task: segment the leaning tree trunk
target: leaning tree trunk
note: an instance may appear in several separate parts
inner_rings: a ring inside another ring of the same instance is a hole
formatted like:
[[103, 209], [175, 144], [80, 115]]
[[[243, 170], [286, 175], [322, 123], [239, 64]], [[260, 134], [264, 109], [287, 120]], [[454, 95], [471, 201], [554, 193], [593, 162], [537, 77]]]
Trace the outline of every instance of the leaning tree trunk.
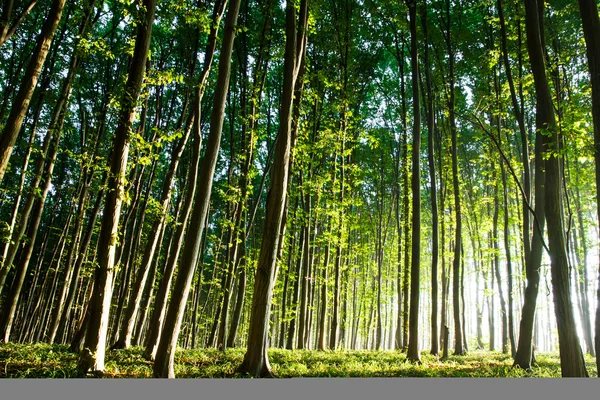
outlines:
[[106, 198], [101, 229], [98, 241], [97, 258], [98, 264], [94, 279], [94, 295], [90, 300], [89, 309], [90, 317], [85, 339], [84, 346], [88, 351], [82, 353], [80, 361], [81, 370], [103, 371], [106, 341], [112, 292], [112, 286], [117, 234], [124, 188], [124, 176], [127, 164], [130, 140], [130, 131], [135, 117], [135, 113], [138, 97], [140, 93], [149, 51], [153, 24], [157, 0], [143, 0], [144, 13], [140, 17], [138, 24], [134, 52], [122, 101], [122, 107], [116, 132], [114, 138]]
[[232, 0], [227, 12], [224, 30], [224, 35], [219, 62], [218, 75], [206, 151], [202, 161], [191, 219], [197, 223], [194, 229], [189, 230], [185, 239], [180, 267], [174, 286], [173, 293], [158, 344], [153, 371], [154, 377], [174, 378], [174, 359], [177, 342], [183, 319], [187, 299], [198, 259], [202, 236], [206, 221], [212, 188], [213, 178], [219, 151], [227, 96], [229, 88], [230, 66], [240, 5], [240, 0]]
[[0, 183], [6, 171], [13, 147], [16, 141], [24, 119], [29, 107], [29, 104], [41, 72], [55, 32], [61, 19], [62, 13], [66, 0], [54, 0], [51, 7], [47, 18], [43, 25], [39, 36], [23, 78], [21, 86], [13, 103], [11, 111], [0, 136]]
[[[562, 377], [579, 377], [588, 376], [575, 324], [574, 315], [571, 303], [569, 268], [566, 249], [562, 216], [561, 191], [561, 173], [558, 159], [554, 151], [546, 160], [545, 198], [546, 218], [548, 228], [549, 250], [551, 261], [552, 283], [559, 337], [559, 347], [561, 362]], [[550, 138], [544, 137], [546, 142], [553, 150], [557, 150], [558, 135], [552, 99], [546, 74], [544, 53], [540, 33], [543, 28], [543, 19], [538, 13], [538, 2], [534, 0], [525, 0], [527, 44], [535, 85], [537, 106], [536, 117], [536, 123], [538, 130], [543, 129], [551, 134]]]
[[[54, 114], [57, 119], [53, 125], [62, 125], [66, 114], [64, 110], [67, 108], [71, 91], [71, 87], [77, 71], [81, 63], [81, 59], [76, 52], [78, 41], [74, 47], [67, 76], [63, 82], [63, 87], [55, 108]], [[59, 318], [62, 312], [68, 286], [67, 281], [64, 282], [61, 293], [58, 297], [56, 305], [52, 311], [50, 325], [48, 342], [53, 343], [58, 328]], [[74, 242], [69, 249], [69, 255], [67, 259], [65, 278], [66, 280], [72, 275], [72, 260], [75, 244], [77, 241], [84, 211], [83, 204], [79, 204], [78, 218], [76, 220], [74, 233], [75, 237]], [[95, 8], [95, 0], [91, 0], [86, 9], [84, 17], [79, 29], [79, 34], [82, 35], [87, 31], [90, 18]], [[83, 203], [90, 183], [86, 181], [86, 176], [84, 176], [82, 182], [82, 193], [80, 197]]]

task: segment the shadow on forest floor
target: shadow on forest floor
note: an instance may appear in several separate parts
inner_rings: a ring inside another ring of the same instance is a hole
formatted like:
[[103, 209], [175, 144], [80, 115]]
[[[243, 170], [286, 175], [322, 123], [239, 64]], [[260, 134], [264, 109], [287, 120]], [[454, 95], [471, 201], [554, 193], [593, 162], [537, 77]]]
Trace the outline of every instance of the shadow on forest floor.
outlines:
[[[448, 360], [441, 361], [424, 351], [422, 355], [423, 363], [419, 365], [406, 362], [406, 354], [396, 351], [323, 351], [270, 349], [269, 354], [270, 362], [274, 372], [279, 378], [317, 377], [528, 377], [560, 377], [560, 363], [558, 354], [536, 354], [537, 364], [529, 371], [513, 368], [510, 355], [496, 352], [475, 351], [463, 356], [450, 356]], [[70, 352], [67, 346], [41, 344], [10, 344], [0, 344], [0, 378], [78, 378], [77, 355]], [[242, 362], [245, 349], [229, 349], [224, 352], [214, 349], [177, 351], [175, 372], [178, 378], [245, 378], [234, 371]], [[152, 363], [143, 358], [143, 348], [136, 347], [124, 350], [107, 351], [105, 378], [148, 378], [152, 376]], [[590, 376], [597, 376], [594, 359], [586, 354], [586, 362]]]

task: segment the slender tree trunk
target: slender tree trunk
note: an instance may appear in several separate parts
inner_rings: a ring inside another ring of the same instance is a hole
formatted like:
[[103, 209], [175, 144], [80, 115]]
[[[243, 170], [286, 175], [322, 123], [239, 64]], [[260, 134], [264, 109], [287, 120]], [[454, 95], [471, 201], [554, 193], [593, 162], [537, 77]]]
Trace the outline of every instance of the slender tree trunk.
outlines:
[[[311, 197], [309, 192], [304, 195], [304, 213], [306, 220], [306, 225], [304, 226], [305, 234], [303, 271], [302, 278], [299, 319], [298, 332], [297, 349], [305, 349], [306, 337], [310, 335], [307, 331], [307, 320], [309, 295], [310, 273], [312, 268], [311, 257], [312, 252], [311, 249]], [[310, 173], [308, 178], [310, 181]]]
[[[4, 274], [13, 261], [25, 228], [29, 221], [28, 235], [29, 239], [24, 248], [17, 266], [16, 278], [12, 286], [5, 304], [5, 311], [2, 316], [2, 329], [4, 329], [4, 341], [9, 340], [13, 320], [15, 315], [17, 303], [28, 268], [35, 244], [35, 240], [41, 220], [46, 197], [51, 185], [52, 174], [58, 151], [58, 145], [61, 134], [65, 116], [65, 108], [70, 92], [70, 84], [77, 65], [77, 60], [75, 56], [71, 62], [69, 72], [65, 80], [55, 107], [45, 140], [42, 156], [38, 161], [34, 180], [32, 184], [32, 191], [22, 214], [20, 224], [14, 245], [10, 249], [7, 259], [5, 260], [6, 266]], [[36, 200], [36, 191], [43, 173], [45, 181], [41, 189], [40, 198]], [[0, 279], [0, 284], [4, 284], [5, 274]]]
[[427, 10], [424, 5], [421, 10], [421, 19], [425, 44], [424, 49], [424, 66], [426, 82], [426, 99], [427, 103], [426, 107], [428, 143], [428, 158], [429, 176], [431, 188], [431, 202], [432, 224], [431, 243], [432, 247], [431, 276], [431, 354], [437, 356], [439, 352], [438, 311], [438, 272], [439, 250], [439, 221], [437, 199], [437, 186], [435, 160], [434, 118], [433, 101], [434, 103], [431, 77], [429, 51], [429, 43], [427, 18]]
[[[582, 302], [581, 319], [584, 332], [585, 341], [588, 349], [588, 353], [594, 357], [596, 356], [592, 331], [592, 327], [590, 319], [590, 305], [588, 293], [589, 285], [588, 262], [587, 263], [588, 249], [585, 227], [583, 220], [583, 215], [579, 185], [579, 178], [575, 185], [575, 199], [577, 210], [577, 215], [578, 231], [582, 249], [582, 260], [580, 261], [578, 270], [581, 271], [581, 276], [579, 280], [579, 288], [582, 298]], [[580, 173], [576, 167], [578, 179]], [[577, 235], [574, 232], [574, 239]]]
[[192, 129], [189, 125], [186, 130], [183, 138], [181, 138], [177, 146], [173, 148], [170, 166], [164, 181], [160, 201], [161, 213], [155, 220], [151, 228], [152, 235], [147, 242], [142, 259], [142, 263], [132, 290], [125, 314], [123, 323], [116, 342], [112, 347], [115, 348], [126, 348], [130, 346], [134, 328], [138, 313], [142, 296], [151, 267], [154, 262], [155, 254], [158, 247], [162, 232], [165, 228], [166, 220], [168, 213], [168, 207], [171, 200], [171, 194], [177, 168]]
[[289, 306], [293, 314], [293, 317], [290, 321], [287, 335], [286, 349], [293, 350], [294, 346], [294, 339], [296, 331], [296, 326], [298, 318], [298, 302], [300, 281], [302, 280], [303, 272], [302, 268], [304, 257], [304, 250], [306, 238], [305, 237], [306, 230], [300, 227], [300, 235], [298, 249], [298, 253], [296, 257], [296, 267], [295, 269], [296, 273], [292, 295], [292, 298]]
[[408, 0], [411, 36], [411, 59], [413, 106], [413, 119], [412, 170], [412, 239], [410, 316], [410, 330], [407, 357], [410, 361], [421, 363], [419, 344], [419, 306], [420, 284], [421, 236], [421, 196], [420, 173], [421, 137], [420, 120], [419, 70], [416, 5], [416, 0]]
[[24, 8], [20, 15], [15, 18], [11, 25], [11, 18], [14, 0], [8, 0], [4, 2], [2, 15], [0, 17], [0, 47], [2, 47], [12, 36], [16, 31], [18, 27], [25, 17], [27, 16], [37, 3], [37, 0], [30, 0], [28, 4]]
[[[97, 217], [99, 213], [104, 193], [102, 189], [98, 194], [88, 222], [84, 237], [80, 244], [78, 254], [71, 276], [71, 281], [59, 322], [56, 337], [58, 337], [60, 342], [62, 343], [65, 333], [68, 332], [68, 325], [76, 295], [77, 295], [77, 284], [79, 280], [81, 268], [87, 251], [90, 245]], [[107, 178], [103, 177], [101, 182], [105, 182]]]
[[506, 257], [507, 276], [508, 284], [508, 334], [510, 342], [511, 352], [512, 357], [514, 358], [516, 354], [516, 346], [514, 332], [514, 297], [517, 293], [513, 293], [513, 279], [512, 264], [510, 246], [509, 211], [510, 206], [508, 203], [507, 190], [508, 192], [506, 174], [504, 164], [501, 164], [501, 174], [503, 186], [504, 214], [504, 245]]
[[[504, 295], [500, 270], [500, 259], [499, 261], [500, 253], [498, 231], [499, 207], [500, 203], [498, 195], [498, 188], [497, 185], [494, 189], [494, 208], [492, 232], [492, 247], [494, 251], [493, 270], [493, 274], [497, 282], [501, 308], [502, 350], [503, 354], [508, 351], [508, 329], [506, 303]], [[496, 182], [495, 164], [492, 168], [494, 169], [492, 180]]]
[[462, 221], [459, 180], [457, 149], [457, 131], [454, 106], [455, 102], [455, 81], [454, 70], [455, 54], [452, 44], [451, 33], [450, 0], [446, 4], [446, 14], [447, 24], [446, 41], [449, 58], [449, 88], [448, 105], [452, 146], [451, 151], [454, 199], [455, 219], [455, 232], [454, 249], [453, 272], [453, 307], [455, 338], [455, 355], [464, 355], [463, 338], [463, 328], [461, 322], [460, 291], [460, 273], [461, 259], [462, 237]]
[[326, 331], [327, 309], [327, 291], [328, 271], [330, 256], [330, 241], [328, 240], [325, 248], [324, 261], [322, 276], [323, 280], [321, 288], [320, 298], [319, 325], [318, 323], [319, 329], [317, 341], [317, 348], [322, 351], [326, 349]]

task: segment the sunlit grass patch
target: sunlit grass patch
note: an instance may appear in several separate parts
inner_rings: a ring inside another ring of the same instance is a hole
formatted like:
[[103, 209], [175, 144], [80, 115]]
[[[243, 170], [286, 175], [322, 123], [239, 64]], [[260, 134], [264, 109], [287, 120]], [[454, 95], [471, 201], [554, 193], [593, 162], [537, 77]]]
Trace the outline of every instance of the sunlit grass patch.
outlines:
[[[406, 354], [398, 351], [327, 351], [270, 349], [269, 356], [271, 365], [276, 376], [283, 378], [318, 377], [328, 378], [343, 377], [476, 377], [495, 378], [520, 377], [539, 378], [560, 377], [560, 360], [558, 354], [537, 354], [537, 362], [530, 371], [513, 367], [511, 355], [497, 352], [473, 351], [464, 356], [451, 356], [443, 361], [423, 350], [421, 365], [406, 361]], [[77, 355], [70, 352], [66, 345], [30, 344], [0, 344], [0, 378], [77, 378], [81, 376], [77, 368]], [[244, 378], [248, 376], [236, 372], [245, 355], [245, 349], [236, 348], [223, 351], [212, 349], [178, 350], [175, 357], [175, 373], [178, 378]], [[152, 378], [152, 363], [144, 358], [142, 346], [123, 350], [107, 351], [104, 378]], [[591, 356], [586, 355], [586, 362], [590, 376], [597, 377], [595, 361]]]

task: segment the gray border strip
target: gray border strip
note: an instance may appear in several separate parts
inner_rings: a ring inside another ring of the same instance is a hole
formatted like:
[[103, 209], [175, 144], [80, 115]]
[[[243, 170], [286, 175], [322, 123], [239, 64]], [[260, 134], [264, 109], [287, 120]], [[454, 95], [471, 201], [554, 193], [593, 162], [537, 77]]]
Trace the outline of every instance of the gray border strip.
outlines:
[[384, 399], [471, 400], [507, 400], [511, 399], [544, 400], [600, 399], [600, 379], [538, 379], [516, 378], [501, 379], [487, 378], [376, 378], [297, 378], [293, 379], [259, 380], [247, 379], [192, 379], [170, 380], [144, 379], [112, 379], [108, 380], [14, 379], [0, 380], [0, 400], [70, 399], [101, 400], [113, 399], [134, 400], [178, 400], [225, 399], [229, 400], [268, 399], [302, 400], [315, 399], [337, 400], [356, 399], [365, 400]]

